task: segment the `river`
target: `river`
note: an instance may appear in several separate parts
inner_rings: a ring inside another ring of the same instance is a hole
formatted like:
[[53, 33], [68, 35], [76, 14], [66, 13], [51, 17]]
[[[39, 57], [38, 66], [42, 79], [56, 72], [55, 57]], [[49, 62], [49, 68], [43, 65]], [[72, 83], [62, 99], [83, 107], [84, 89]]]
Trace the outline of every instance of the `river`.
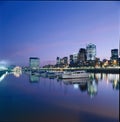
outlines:
[[64, 80], [60, 80], [56, 78], [41, 77], [33, 74], [31, 75], [24, 73], [20, 75], [16, 73], [8, 73], [0, 82], [0, 122], [95, 122], [119, 122], [119, 82], [120, 84], [119, 78], [119, 74], [106, 74], [100, 73], [94, 74], [90, 73], [90, 78], [87, 80], [74, 81], [68, 80], [69, 81]]

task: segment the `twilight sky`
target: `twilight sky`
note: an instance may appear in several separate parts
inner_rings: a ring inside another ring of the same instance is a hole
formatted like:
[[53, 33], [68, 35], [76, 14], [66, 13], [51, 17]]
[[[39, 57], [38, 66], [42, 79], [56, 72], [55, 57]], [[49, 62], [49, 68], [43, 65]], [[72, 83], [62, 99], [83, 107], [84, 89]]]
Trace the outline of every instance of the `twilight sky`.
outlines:
[[118, 48], [118, 44], [120, 36], [120, 2], [107, 2], [103, 1], [95, 2], [85, 2], [61, 1], [57, 2], [57, 1], [52, 2], [52, 1], [48, 2], [32, 1], [12, 2], [8, 1], [6, 2], [0, 2], [0, 61], [7, 61], [19, 65], [28, 65], [29, 57], [34, 56], [40, 58], [40, 64], [43, 65], [49, 63], [54, 63], [57, 56], [61, 57], [68, 56], [68, 58], [70, 54], [78, 53], [80, 48], [86, 48], [86, 44], [92, 43], [96, 45], [97, 49], [97, 55], [101, 60], [105, 58], [109, 59], [111, 55], [111, 49]]

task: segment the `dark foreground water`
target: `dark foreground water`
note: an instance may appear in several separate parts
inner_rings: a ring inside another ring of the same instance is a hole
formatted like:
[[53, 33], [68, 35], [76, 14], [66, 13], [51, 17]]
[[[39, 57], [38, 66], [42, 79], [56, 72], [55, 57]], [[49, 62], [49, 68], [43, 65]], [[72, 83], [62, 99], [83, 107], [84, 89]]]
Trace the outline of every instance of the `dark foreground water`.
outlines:
[[119, 120], [119, 83], [120, 83], [118, 74], [91, 74], [91, 78], [88, 80], [82, 80], [78, 83], [72, 83], [75, 81], [65, 81], [54, 79], [45, 78], [34, 75], [30, 76], [30, 75], [23, 74], [19, 77], [14, 76], [14, 74], [7, 74], [6, 77], [0, 79], [0, 122], [118, 122]]

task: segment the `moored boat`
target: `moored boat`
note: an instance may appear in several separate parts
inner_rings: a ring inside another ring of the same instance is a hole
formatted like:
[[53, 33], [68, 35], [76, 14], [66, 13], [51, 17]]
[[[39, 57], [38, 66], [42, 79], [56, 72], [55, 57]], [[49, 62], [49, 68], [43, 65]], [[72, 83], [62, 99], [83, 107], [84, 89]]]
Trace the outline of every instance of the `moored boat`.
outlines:
[[85, 84], [91, 81], [89, 77], [84, 77], [86, 78], [80, 78], [72, 79], [74, 78], [70, 79], [62, 79], [63, 83], [67, 85], [78, 84], [84, 85]]
[[79, 71], [67, 71], [63, 72], [63, 73], [60, 77], [60, 78], [65, 79], [70, 79], [83, 78], [89, 77], [89, 73], [88, 73], [83, 70]]

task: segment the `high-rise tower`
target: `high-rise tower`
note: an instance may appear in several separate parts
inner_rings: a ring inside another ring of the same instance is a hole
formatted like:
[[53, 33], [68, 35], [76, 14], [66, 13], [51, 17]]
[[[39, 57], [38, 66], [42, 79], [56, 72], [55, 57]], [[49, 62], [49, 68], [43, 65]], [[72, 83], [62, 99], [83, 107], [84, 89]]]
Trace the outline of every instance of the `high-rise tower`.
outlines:
[[89, 43], [86, 47], [87, 58], [88, 62], [90, 60], [95, 60], [96, 56], [96, 45], [90, 43], [90, 45]]

